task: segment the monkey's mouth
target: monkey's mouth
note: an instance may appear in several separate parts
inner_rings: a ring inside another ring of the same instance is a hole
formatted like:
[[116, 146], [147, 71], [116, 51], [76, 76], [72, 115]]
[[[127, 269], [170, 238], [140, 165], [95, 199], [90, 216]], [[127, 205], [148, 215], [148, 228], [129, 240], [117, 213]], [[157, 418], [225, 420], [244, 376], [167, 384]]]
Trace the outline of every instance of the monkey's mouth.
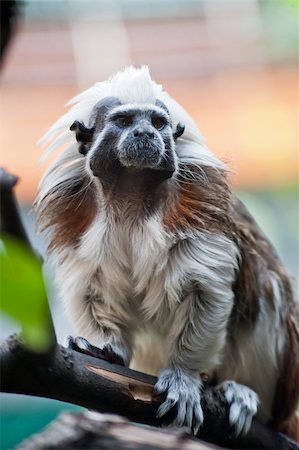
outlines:
[[171, 147], [158, 142], [140, 140], [139, 142], [123, 144], [108, 154], [104, 152], [93, 152], [88, 159], [88, 164], [91, 171], [94, 176], [108, 183], [112, 182], [126, 172], [126, 170], [142, 173], [152, 174], [156, 182], [160, 182], [171, 177], [175, 171], [177, 166], [175, 153]]
[[148, 168], [155, 169], [159, 169], [162, 159], [164, 155], [164, 148], [158, 143], [153, 142], [148, 140], [143, 140], [139, 142], [134, 142], [122, 147], [122, 149], [118, 150], [118, 157], [121, 164], [125, 167], [130, 167], [138, 169], [143, 169]]

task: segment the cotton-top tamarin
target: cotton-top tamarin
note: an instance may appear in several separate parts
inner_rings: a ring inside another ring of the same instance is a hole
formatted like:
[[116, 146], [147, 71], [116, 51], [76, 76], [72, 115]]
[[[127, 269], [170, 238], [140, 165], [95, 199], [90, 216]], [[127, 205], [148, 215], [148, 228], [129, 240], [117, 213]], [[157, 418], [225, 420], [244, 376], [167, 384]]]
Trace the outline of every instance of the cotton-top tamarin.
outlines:
[[40, 228], [48, 231], [49, 251], [53, 253], [58, 285], [68, 316], [72, 319], [81, 338], [74, 339], [75, 345], [92, 349], [96, 347], [109, 359], [129, 365], [133, 356], [136, 364], [143, 356], [150, 365], [150, 356], [144, 357], [145, 349], [154, 354], [152, 345], [142, 346], [141, 331], [153, 336], [162, 357], [162, 366], [155, 389], [157, 393], [166, 393], [165, 401], [157, 412], [161, 418], [176, 404], [174, 425], [186, 427], [196, 433], [203, 422], [201, 403], [202, 373], [214, 380], [230, 406], [229, 419], [237, 434], [248, 431], [254, 413], [262, 421], [294, 438], [298, 438], [298, 422], [296, 415], [299, 393], [299, 361], [298, 308], [289, 277], [272, 247], [244, 206], [229, 190], [226, 167], [205, 145], [196, 126], [185, 110], [151, 79], [147, 68], [136, 69], [130, 66], [107, 81], [96, 84], [73, 100], [73, 107], [51, 127], [45, 138], [53, 140], [50, 151], [69, 141], [71, 145], [62, 151], [42, 179], [36, 204]]

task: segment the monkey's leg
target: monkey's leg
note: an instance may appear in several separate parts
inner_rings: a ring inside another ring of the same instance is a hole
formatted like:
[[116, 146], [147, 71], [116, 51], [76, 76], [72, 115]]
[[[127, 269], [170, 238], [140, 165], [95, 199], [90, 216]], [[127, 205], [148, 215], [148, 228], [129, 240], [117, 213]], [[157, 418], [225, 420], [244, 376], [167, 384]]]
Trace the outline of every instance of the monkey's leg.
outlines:
[[250, 428], [253, 416], [256, 414], [259, 403], [259, 397], [253, 390], [246, 386], [233, 381], [225, 381], [219, 385], [214, 389], [220, 390], [224, 393], [225, 399], [230, 407], [229, 412], [229, 420], [230, 424], [234, 430], [235, 435], [246, 434]]
[[76, 337], [74, 338], [69, 335], [67, 344], [68, 348], [100, 359], [103, 359], [109, 362], [124, 366], [125, 364], [124, 359], [118, 354], [114, 350], [111, 344], [107, 344], [102, 347], [104, 348], [99, 348], [93, 345], [86, 339], [82, 337]]

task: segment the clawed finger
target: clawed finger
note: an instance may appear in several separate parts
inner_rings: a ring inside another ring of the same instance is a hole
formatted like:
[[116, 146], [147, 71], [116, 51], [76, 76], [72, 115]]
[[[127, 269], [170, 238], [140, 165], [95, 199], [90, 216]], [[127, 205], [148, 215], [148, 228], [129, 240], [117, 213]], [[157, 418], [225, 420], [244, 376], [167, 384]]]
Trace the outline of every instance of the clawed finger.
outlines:
[[158, 409], [156, 416], [157, 418], [161, 418], [163, 416], [173, 408], [176, 404], [178, 399], [174, 397], [170, 397], [169, 395], [164, 403], [162, 403]]
[[197, 435], [202, 424], [204, 419], [202, 407], [201, 407], [200, 403], [198, 403], [194, 405], [193, 410], [193, 419], [192, 426], [193, 434], [196, 435]]

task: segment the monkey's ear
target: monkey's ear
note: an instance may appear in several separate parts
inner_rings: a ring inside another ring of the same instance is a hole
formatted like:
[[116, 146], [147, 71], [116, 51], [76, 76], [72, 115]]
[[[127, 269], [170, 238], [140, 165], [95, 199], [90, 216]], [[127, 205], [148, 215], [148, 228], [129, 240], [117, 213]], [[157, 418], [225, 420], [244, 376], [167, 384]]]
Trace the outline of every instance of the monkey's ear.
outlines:
[[173, 138], [176, 143], [176, 141], [180, 136], [182, 136], [185, 130], [185, 125], [181, 122], [180, 121], [177, 125], [176, 131], [173, 134]]
[[79, 152], [84, 155], [86, 155], [89, 149], [89, 147], [85, 144], [89, 144], [92, 140], [94, 134], [95, 128], [96, 127], [89, 128], [85, 127], [85, 126], [82, 122], [76, 121], [71, 125], [70, 129], [71, 131], [75, 131], [75, 134], [77, 142], [81, 144], [79, 147]]

